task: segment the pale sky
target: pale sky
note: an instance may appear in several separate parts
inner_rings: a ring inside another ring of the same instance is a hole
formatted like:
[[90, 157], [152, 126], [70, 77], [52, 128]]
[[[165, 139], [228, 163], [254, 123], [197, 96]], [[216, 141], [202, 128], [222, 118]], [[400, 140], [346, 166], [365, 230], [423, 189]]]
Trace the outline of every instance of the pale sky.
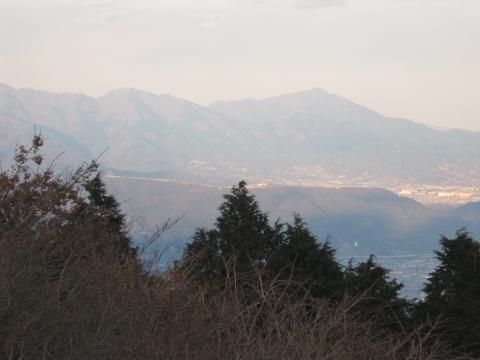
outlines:
[[72, 91], [98, 96], [118, 87], [132, 87], [159, 93], [168, 93], [203, 104], [214, 101], [250, 97], [259, 98], [318, 87], [345, 97], [389, 116], [403, 117], [441, 127], [453, 127], [480, 130], [480, 0], [0, 0], [0, 82], [17, 88], [25, 87], [56, 91]]

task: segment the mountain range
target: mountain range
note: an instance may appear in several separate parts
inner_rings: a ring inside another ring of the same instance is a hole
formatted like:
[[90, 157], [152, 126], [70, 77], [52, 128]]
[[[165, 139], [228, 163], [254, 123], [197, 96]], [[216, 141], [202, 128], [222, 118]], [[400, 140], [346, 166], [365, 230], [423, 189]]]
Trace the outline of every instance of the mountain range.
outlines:
[[[293, 212], [301, 214], [319, 239], [329, 238], [343, 255], [428, 253], [436, 246], [440, 233], [451, 234], [462, 226], [480, 235], [480, 204], [474, 203], [455, 208], [432, 208], [380, 188], [376, 184], [402, 182], [410, 184], [450, 184], [476, 186], [480, 175], [480, 133], [461, 130], [441, 130], [408, 120], [387, 117], [333, 94], [317, 89], [265, 99], [218, 102], [206, 107], [168, 95], [159, 95], [132, 89], [119, 89], [97, 98], [75, 93], [54, 93], [29, 89], [17, 89], [0, 84], [0, 159], [4, 165], [11, 156], [16, 144], [27, 144], [36, 130], [47, 138], [47, 153], [51, 159], [64, 152], [57, 166], [73, 165], [99, 156], [109, 188], [122, 202], [122, 206], [132, 220], [134, 238], [139, 242], [157, 225], [171, 218], [182, 218], [165, 238], [175, 242], [173, 254], [178, 255], [184, 243], [189, 240], [196, 227], [213, 225], [222, 193], [228, 192], [228, 186], [244, 179], [250, 183], [263, 209], [269, 212], [271, 219], [290, 220]], [[311, 185], [323, 183], [343, 184], [339, 189]], [[358, 182], [366, 186], [362, 188], [348, 186]]]
[[319, 89], [315, 89], [266, 99], [218, 102], [206, 107], [168, 95], [159, 95], [132, 89], [119, 89], [97, 98], [71, 93], [56, 93], [27, 89], [16, 89], [0, 84], [0, 159], [7, 159], [16, 143], [27, 142], [35, 129], [46, 136], [52, 153], [65, 152], [64, 163], [88, 160], [105, 152], [100, 159], [104, 168], [116, 174], [169, 178], [201, 183], [229, 184], [242, 178], [252, 181], [300, 185], [309, 180], [340, 180], [347, 183], [353, 179], [370, 183], [402, 181], [412, 183], [473, 183], [480, 173], [480, 133], [461, 130], [439, 130], [408, 120], [387, 117], [338, 96]]

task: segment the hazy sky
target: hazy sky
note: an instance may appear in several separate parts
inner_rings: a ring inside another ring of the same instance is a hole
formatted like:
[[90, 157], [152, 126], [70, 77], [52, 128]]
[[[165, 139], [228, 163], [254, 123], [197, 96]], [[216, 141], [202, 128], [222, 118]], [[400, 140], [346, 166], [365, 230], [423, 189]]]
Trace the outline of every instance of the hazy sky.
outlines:
[[99, 96], [116, 87], [133, 87], [158, 93], [166, 92], [204, 104], [217, 100], [250, 97], [258, 98], [317, 87], [341, 95], [387, 115], [404, 117], [443, 127], [457, 127], [480, 130], [480, 0], [28, 0], [0, 0], [0, 81], [15, 87], [30, 87], [55, 91], [74, 91]]

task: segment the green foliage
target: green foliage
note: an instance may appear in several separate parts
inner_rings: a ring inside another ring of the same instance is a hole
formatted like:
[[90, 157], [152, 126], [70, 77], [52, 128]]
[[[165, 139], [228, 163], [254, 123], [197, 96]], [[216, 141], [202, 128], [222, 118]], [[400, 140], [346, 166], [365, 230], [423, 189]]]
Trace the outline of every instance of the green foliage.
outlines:
[[187, 260], [179, 264], [182, 270], [187, 270], [191, 277], [193, 279], [199, 283], [208, 283], [218, 281], [224, 272], [224, 268], [222, 263], [222, 259], [219, 255], [217, 232], [201, 228], [196, 231], [194, 235], [191, 243], [186, 246], [184, 253], [184, 258]]
[[226, 277], [233, 267], [236, 274], [245, 273], [260, 269], [265, 276], [287, 282], [291, 290], [303, 293], [307, 290], [315, 297], [325, 297], [333, 299], [340, 299], [343, 293], [343, 276], [341, 267], [335, 258], [335, 251], [328, 242], [319, 244], [300, 216], [295, 214], [294, 225], [277, 223], [271, 226], [267, 215], [260, 210], [254, 196], [249, 193], [245, 182], [240, 182], [238, 186], [232, 188], [231, 193], [224, 195], [224, 201], [219, 207], [220, 215], [217, 219], [215, 230], [200, 229], [195, 233], [192, 243], [186, 246], [181, 266], [194, 278], [202, 282], [213, 281]]
[[328, 242], [328, 241], [320, 245], [315, 237], [310, 231], [301, 217], [295, 213], [293, 225], [286, 224], [286, 229], [283, 234], [283, 238], [276, 250], [269, 265], [269, 270], [273, 276], [283, 280], [288, 280], [309, 290], [312, 296], [316, 297], [339, 298], [342, 296], [342, 289], [343, 277], [341, 268], [335, 257], [335, 251]]
[[367, 295], [357, 307], [366, 313], [378, 312], [385, 323], [391, 323], [398, 317], [402, 317], [405, 313], [406, 302], [398, 297], [398, 292], [403, 286], [387, 278], [388, 271], [373, 262], [373, 258], [355, 268], [350, 266], [344, 274], [341, 266], [335, 258], [335, 251], [328, 241], [320, 244], [299, 215], [295, 214], [293, 224], [281, 224], [277, 222], [274, 227], [270, 226], [268, 216], [260, 210], [254, 196], [249, 193], [245, 182], [240, 182], [237, 187], [233, 187], [230, 194], [224, 195], [224, 202], [219, 206], [220, 214], [213, 230], [200, 229], [195, 233], [192, 243], [186, 246], [183, 257], [183, 261], [178, 263], [194, 279], [201, 283], [212, 282], [227, 278], [233, 267], [236, 274], [245, 274], [260, 269], [265, 277], [271, 280], [280, 281], [287, 286], [288, 292], [303, 296], [307, 293], [315, 298], [325, 298], [337, 301], [343, 299], [346, 290], [352, 295]]
[[224, 200], [219, 208], [220, 214], [213, 230], [198, 229], [194, 235], [191, 243], [186, 246], [183, 256], [183, 261], [176, 265], [188, 273], [190, 277], [202, 283], [207, 282], [213, 282], [228, 277], [232, 271], [237, 274], [250, 272], [263, 267], [276, 239], [279, 235], [279, 231], [271, 227], [267, 215], [260, 210], [254, 196], [248, 192], [246, 183], [242, 181], [231, 189], [231, 194], [224, 194]]
[[375, 258], [372, 254], [367, 261], [359, 263], [355, 267], [351, 261], [345, 271], [345, 284], [348, 295], [358, 299], [355, 308], [365, 317], [383, 325], [394, 326], [402, 324], [408, 320], [408, 313], [410, 305], [407, 301], [399, 296], [399, 292], [403, 286], [394, 279], [390, 279], [388, 275], [389, 271], [375, 262]]
[[108, 194], [106, 187], [101, 178], [100, 173], [97, 173], [96, 176], [86, 181], [84, 185], [85, 189], [88, 193], [88, 198], [89, 202], [88, 206], [96, 220], [101, 223], [114, 233], [118, 234], [118, 239], [116, 246], [121, 257], [130, 257], [136, 255], [137, 249], [132, 246], [131, 241], [128, 234], [125, 215], [121, 211], [120, 206], [114, 196]]
[[452, 240], [444, 236], [440, 239], [441, 249], [435, 253], [440, 264], [432, 274], [431, 273], [425, 288], [426, 297], [419, 307], [420, 316], [435, 318], [440, 317], [442, 331], [449, 334], [448, 339], [458, 346], [474, 351], [476, 355], [480, 355], [480, 243], [474, 240], [469, 233], [460, 229]]
[[214, 279], [221, 274], [225, 276], [227, 271], [246, 272], [263, 267], [280, 236], [279, 227], [272, 227], [269, 223], [268, 215], [260, 210], [254, 195], [250, 194], [247, 188], [246, 183], [242, 181], [231, 189], [231, 194], [224, 194], [224, 200], [219, 208], [220, 214], [213, 230], [200, 229], [196, 233], [191, 244], [187, 245], [183, 258], [189, 262], [190, 274], [199, 279], [205, 279], [211, 275]]
[[441, 264], [431, 276], [425, 289], [427, 297], [416, 312], [413, 304], [398, 295], [403, 285], [389, 277], [389, 271], [376, 262], [374, 256], [354, 266], [352, 261], [344, 271], [335, 258], [335, 251], [328, 242], [320, 243], [310, 231], [301, 217], [295, 214], [293, 224], [281, 224], [277, 222], [273, 227], [269, 225], [268, 216], [260, 210], [255, 197], [248, 192], [245, 182], [241, 182], [237, 187], [233, 187], [230, 194], [224, 195], [224, 201], [219, 208], [220, 214], [213, 230], [198, 229], [193, 238], [193, 242], [186, 246], [181, 267], [188, 269], [192, 279], [203, 284], [225, 282], [230, 273], [232, 263], [236, 275], [257, 272], [260, 276], [259, 282], [283, 283], [287, 285], [282, 287], [287, 293], [301, 298], [307, 294], [312, 297], [338, 301], [344, 299], [345, 295], [354, 300], [351, 307], [362, 318], [395, 331], [411, 327], [412, 313], [427, 315], [433, 319], [439, 317], [443, 319], [442, 329], [456, 345], [478, 352], [480, 332], [480, 244], [472, 239], [468, 233], [461, 231], [454, 240], [442, 238], [442, 250], [436, 253]]
[[254, 195], [250, 194], [244, 181], [241, 181], [238, 186], [232, 187], [230, 194], [225, 194], [223, 203], [219, 207], [220, 215], [217, 219], [215, 232], [218, 239], [218, 245], [221, 256], [226, 259], [234, 259], [235, 267], [241, 271], [254, 267], [262, 266], [265, 262], [279, 237], [278, 229], [272, 228], [269, 223], [268, 215], [260, 210]]

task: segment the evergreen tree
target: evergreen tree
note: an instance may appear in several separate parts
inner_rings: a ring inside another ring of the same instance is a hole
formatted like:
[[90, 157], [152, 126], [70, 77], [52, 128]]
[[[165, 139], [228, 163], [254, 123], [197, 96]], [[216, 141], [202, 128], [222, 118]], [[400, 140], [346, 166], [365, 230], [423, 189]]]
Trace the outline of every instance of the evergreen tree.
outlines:
[[315, 297], [339, 298], [342, 294], [342, 288], [343, 276], [341, 267], [335, 258], [335, 251], [330, 245], [328, 241], [320, 245], [316, 238], [310, 231], [301, 217], [295, 213], [293, 225], [287, 224], [281, 243], [272, 259], [270, 270], [273, 276], [285, 280], [290, 280], [299, 285], [310, 290], [311, 295]]
[[201, 283], [206, 283], [218, 280], [223, 272], [223, 267], [222, 260], [219, 254], [218, 241], [216, 232], [212, 230], [208, 230], [201, 228], [196, 231], [194, 235], [191, 243], [186, 245], [183, 256], [185, 261], [180, 264], [182, 270], [187, 272], [191, 278]]
[[[4, 236], [9, 234], [21, 244], [31, 243], [29, 247], [33, 254], [43, 254], [45, 258], [35, 257], [40, 263], [38, 271], [49, 274], [48, 279], [53, 282], [60, 280], [65, 272], [67, 265], [86, 262], [96, 259], [103, 261], [116, 260], [122, 266], [125, 262], [125, 255], [132, 256], [125, 220], [114, 197], [107, 194], [103, 183], [98, 174], [98, 166], [95, 161], [80, 167], [65, 176], [57, 173], [52, 166], [44, 167], [42, 154], [43, 138], [39, 135], [35, 135], [30, 146], [18, 146], [11, 170], [7, 171], [0, 169], [0, 233]], [[137, 268], [141, 268], [140, 262], [135, 261]], [[28, 260], [34, 262], [33, 258]]]
[[359, 299], [355, 307], [365, 318], [372, 318], [380, 324], [394, 326], [399, 325], [408, 319], [409, 302], [399, 296], [399, 292], [402, 288], [404, 284], [399, 283], [394, 279], [390, 279], [388, 275], [389, 271], [375, 262], [375, 258], [372, 254], [367, 261], [359, 263], [355, 266], [350, 262], [345, 272], [345, 285], [347, 294]]
[[235, 263], [235, 268], [241, 271], [264, 265], [279, 238], [279, 230], [277, 225], [274, 229], [269, 223], [268, 215], [260, 210], [254, 195], [249, 193], [246, 182], [242, 181], [236, 186], [232, 187], [231, 193], [224, 195], [224, 202], [219, 206], [220, 215], [217, 219], [216, 224], [216, 233], [218, 237], [220, 255], [226, 260], [233, 260]]
[[441, 250], [436, 252], [436, 256], [440, 264], [430, 276], [424, 290], [426, 294], [424, 301], [420, 304], [419, 311], [421, 316], [428, 316], [432, 318], [440, 317], [442, 332], [449, 335], [449, 340], [456, 345], [472, 351], [478, 356], [480, 355], [480, 243], [474, 240], [469, 233], [460, 229], [453, 240], [443, 236], [440, 241]]
[[117, 248], [121, 257], [131, 257], [136, 255], [137, 249], [132, 246], [130, 237], [128, 235], [125, 216], [121, 211], [119, 204], [113, 195], [109, 195], [105, 185], [101, 178], [100, 173], [97, 173], [96, 176], [86, 182], [84, 186], [88, 194], [89, 205], [88, 209], [96, 219], [96, 220], [104, 225], [113, 233], [117, 235], [116, 239], [117, 243], [115, 245]]

